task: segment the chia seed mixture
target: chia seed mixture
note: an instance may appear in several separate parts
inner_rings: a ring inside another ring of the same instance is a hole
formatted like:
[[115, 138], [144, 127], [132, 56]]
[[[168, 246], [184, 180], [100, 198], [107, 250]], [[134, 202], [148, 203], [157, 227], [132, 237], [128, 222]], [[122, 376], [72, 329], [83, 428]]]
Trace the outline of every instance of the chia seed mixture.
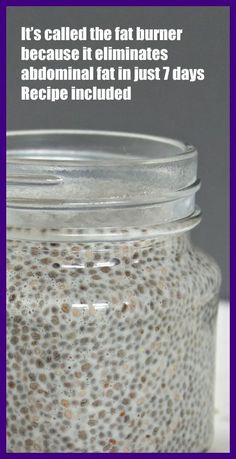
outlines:
[[187, 235], [171, 235], [162, 238], [140, 234], [135, 240], [115, 242], [50, 242], [49, 230], [42, 231], [42, 241], [23, 238], [23, 228], [17, 240], [11, 237], [12, 228], [8, 231], [8, 352], [7, 356], [8, 410], [8, 452], [202, 452], [208, 448], [212, 440], [213, 426], [215, 332], [220, 274], [214, 261], [192, 246]]

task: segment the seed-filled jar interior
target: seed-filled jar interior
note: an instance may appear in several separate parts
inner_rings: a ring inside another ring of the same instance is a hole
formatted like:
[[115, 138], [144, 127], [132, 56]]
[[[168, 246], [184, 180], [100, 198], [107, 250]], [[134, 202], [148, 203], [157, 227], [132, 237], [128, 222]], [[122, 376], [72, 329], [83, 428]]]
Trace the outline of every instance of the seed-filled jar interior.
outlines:
[[211, 442], [213, 430], [215, 332], [220, 274], [214, 261], [192, 245], [188, 231], [200, 221], [200, 211], [195, 205], [195, 194], [199, 187], [197, 176], [197, 154], [194, 148], [177, 141], [141, 135], [87, 131], [33, 132], [11, 133], [8, 138], [8, 356], [8, 452], [197, 452], [206, 450]]

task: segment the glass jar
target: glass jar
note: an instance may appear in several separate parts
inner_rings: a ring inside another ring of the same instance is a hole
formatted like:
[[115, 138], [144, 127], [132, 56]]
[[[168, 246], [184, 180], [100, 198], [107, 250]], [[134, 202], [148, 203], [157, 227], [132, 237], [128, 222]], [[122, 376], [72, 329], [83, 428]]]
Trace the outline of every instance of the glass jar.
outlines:
[[7, 440], [9, 452], [201, 452], [210, 447], [213, 431], [215, 337], [220, 274], [214, 261], [191, 244], [189, 232], [200, 220], [200, 211], [195, 206], [195, 194], [199, 187], [197, 176], [197, 151], [191, 146], [168, 139], [142, 135], [91, 131], [30, 131], [8, 133], [8, 319], [7, 330], [8, 429]]

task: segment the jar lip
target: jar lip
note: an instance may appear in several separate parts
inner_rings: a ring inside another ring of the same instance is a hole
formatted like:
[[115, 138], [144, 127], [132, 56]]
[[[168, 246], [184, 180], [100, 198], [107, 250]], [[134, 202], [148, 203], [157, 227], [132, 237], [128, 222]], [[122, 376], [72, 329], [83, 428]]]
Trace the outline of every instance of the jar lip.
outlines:
[[140, 226], [146, 220], [150, 226], [176, 221], [192, 215], [195, 209], [195, 195], [201, 185], [197, 179], [197, 152], [195, 148], [182, 142], [171, 139], [143, 134], [95, 130], [34, 130], [30, 131], [8, 131], [7, 192], [7, 202], [11, 221], [23, 224], [30, 220], [32, 225], [56, 227], [101, 227]]
[[97, 130], [57, 129], [45, 129], [41, 130], [11, 130], [7, 131], [7, 137], [11, 142], [14, 138], [19, 139], [23, 137], [33, 138], [40, 135], [44, 140], [48, 137], [49, 141], [54, 135], [58, 141], [61, 136], [77, 136], [81, 137], [90, 136], [90, 138], [101, 137], [112, 140], [121, 139], [128, 141], [144, 141], [150, 143], [155, 149], [155, 146], [169, 147], [176, 150], [176, 153], [171, 155], [147, 158], [147, 151], [143, 151], [143, 155], [131, 157], [127, 155], [127, 151], [125, 151], [117, 157], [112, 158], [92, 159], [71, 158], [47, 157], [39, 156], [38, 153], [35, 157], [29, 156], [25, 156], [21, 153], [9, 150], [7, 160], [8, 164], [34, 165], [38, 164], [45, 165], [52, 165], [56, 162], [57, 166], [70, 167], [92, 166], [96, 165], [101, 167], [108, 166], [119, 167], [120, 165], [124, 166], [161, 165], [166, 163], [183, 161], [197, 157], [197, 151], [194, 146], [175, 139], [153, 135], [119, 131]]

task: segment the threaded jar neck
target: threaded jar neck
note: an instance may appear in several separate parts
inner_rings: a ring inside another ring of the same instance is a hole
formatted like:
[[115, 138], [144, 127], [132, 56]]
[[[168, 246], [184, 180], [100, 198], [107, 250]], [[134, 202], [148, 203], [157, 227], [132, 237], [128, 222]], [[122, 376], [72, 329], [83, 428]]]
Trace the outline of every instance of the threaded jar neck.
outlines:
[[8, 187], [8, 224], [14, 230], [35, 229], [35, 237], [40, 238], [45, 232], [57, 234], [59, 238], [64, 234], [66, 239], [81, 238], [108, 237], [114, 239], [125, 238], [125, 232], [142, 233], [144, 238], [146, 229], [152, 234], [184, 231], [196, 225], [199, 220], [200, 211], [195, 208], [195, 195], [200, 185], [197, 175], [197, 152], [194, 147], [175, 140], [145, 135], [102, 131], [14, 131], [8, 133], [7, 154], [8, 169], [7, 173]]

